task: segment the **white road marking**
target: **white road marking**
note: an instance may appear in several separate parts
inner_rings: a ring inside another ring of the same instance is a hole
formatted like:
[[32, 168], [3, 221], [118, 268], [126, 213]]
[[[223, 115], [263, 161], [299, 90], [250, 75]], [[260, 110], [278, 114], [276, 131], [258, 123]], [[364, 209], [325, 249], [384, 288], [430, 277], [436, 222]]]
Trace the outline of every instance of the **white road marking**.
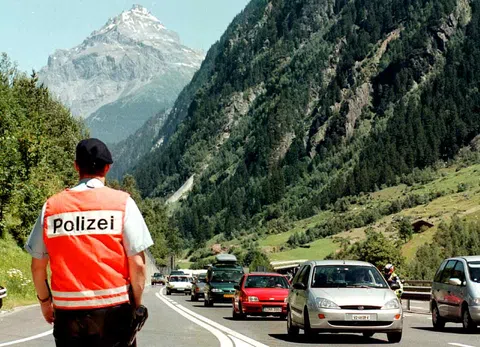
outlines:
[[212, 333], [219, 341], [221, 347], [233, 347], [232, 341], [224, 334], [220, 331], [197, 319], [191, 316], [179, 309], [179, 308], [163, 298], [159, 293], [156, 293], [156, 296], [168, 306], [179, 314]]
[[229, 334], [229, 336], [232, 340], [234, 343], [236, 347], [251, 347], [251, 345], [246, 343], [243, 341], [238, 339], [233, 336], [230, 336]]
[[29, 341], [37, 339], [43, 337], [47, 336], [53, 333], [53, 329], [46, 332], [33, 336], [21, 339], [8, 342], [4, 343], [0, 343], [0, 347], [10, 346], [13, 345]]
[[[190, 310], [179, 304], [174, 308], [182, 310], [185, 313], [221, 331], [230, 335], [230, 336], [242, 341], [253, 347], [268, 347], [268, 346], [239, 333], [216, 322], [194, 312]], [[156, 293], [157, 297], [161, 299], [165, 296], [161, 290], [160, 293]]]
[[449, 345], [461, 347], [475, 347], [473, 346], [467, 345], [458, 343], [449, 343]]

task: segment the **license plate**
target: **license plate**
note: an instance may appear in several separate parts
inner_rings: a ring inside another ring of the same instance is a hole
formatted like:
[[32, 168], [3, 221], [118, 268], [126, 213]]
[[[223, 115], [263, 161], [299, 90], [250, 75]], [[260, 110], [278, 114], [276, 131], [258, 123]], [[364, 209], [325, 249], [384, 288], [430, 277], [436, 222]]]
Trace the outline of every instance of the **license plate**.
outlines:
[[282, 308], [280, 307], [264, 307], [263, 310], [263, 312], [273, 313], [277, 313], [282, 312]]
[[232, 298], [235, 296], [232, 294], [224, 294], [224, 296], [222, 297], [227, 298]]
[[367, 321], [371, 320], [371, 316], [369, 315], [352, 315], [352, 320], [357, 321]]

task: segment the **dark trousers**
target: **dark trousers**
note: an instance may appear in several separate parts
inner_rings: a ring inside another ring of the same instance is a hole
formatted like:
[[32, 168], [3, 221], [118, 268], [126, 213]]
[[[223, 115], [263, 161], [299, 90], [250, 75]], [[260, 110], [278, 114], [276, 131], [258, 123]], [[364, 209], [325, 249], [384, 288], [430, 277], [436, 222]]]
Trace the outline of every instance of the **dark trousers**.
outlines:
[[[117, 306], [105, 308], [85, 310], [55, 310], [55, 316], [54, 329], [53, 333], [57, 347], [127, 347], [133, 314], [130, 304], [123, 304]], [[136, 346], [135, 342], [132, 346]]]

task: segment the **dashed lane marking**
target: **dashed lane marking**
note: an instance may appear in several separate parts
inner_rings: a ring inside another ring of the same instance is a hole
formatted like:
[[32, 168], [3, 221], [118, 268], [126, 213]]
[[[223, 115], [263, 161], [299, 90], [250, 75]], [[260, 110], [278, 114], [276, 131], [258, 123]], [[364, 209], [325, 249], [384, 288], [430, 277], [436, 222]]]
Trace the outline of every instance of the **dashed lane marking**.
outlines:
[[43, 337], [47, 336], [53, 333], [53, 329], [46, 332], [40, 334], [25, 338], [8, 342], [4, 343], [0, 343], [0, 347], [4, 347], [22, 343], [33, 340]]
[[450, 343], [448, 344], [452, 346], [465, 347], [475, 347], [473, 346], [464, 344], [456, 343]]

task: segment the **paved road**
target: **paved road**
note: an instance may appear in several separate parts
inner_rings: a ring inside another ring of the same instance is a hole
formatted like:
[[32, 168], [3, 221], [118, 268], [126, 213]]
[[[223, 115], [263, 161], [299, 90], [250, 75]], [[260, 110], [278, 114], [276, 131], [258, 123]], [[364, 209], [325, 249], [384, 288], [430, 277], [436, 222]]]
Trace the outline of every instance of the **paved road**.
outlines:
[[[385, 334], [377, 334], [371, 339], [366, 339], [357, 334], [321, 334], [314, 340], [304, 340], [301, 335], [298, 341], [290, 341], [286, 333], [286, 322], [275, 318], [259, 319], [254, 318], [239, 322], [231, 320], [231, 308], [227, 305], [217, 305], [212, 308], [205, 308], [202, 301], [194, 303], [188, 297], [181, 295], [163, 296], [160, 287], [148, 287], [145, 294], [145, 301], [149, 308], [150, 317], [139, 337], [139, 346], [166, 346], [223, 347], [306, 346], [320, 345], [331, 346], [359, 345], [380, 346], [388, 344]], [[414, 303], [411, 308], [425, 314], [405, 313], [403, 340], [398, 346], [436, 346], [480, 347], [480, 330], [473, 334], [465, 334], [459, 324], [449, 324], [444, 332], [436, 332], [432, 330], [430, 317], [427, 313], [426, 303]], [[37, 346], [54, 347], [50, 326], [43, 321], [38, 306], [26, 308], [10, 313], [0, 315], [0, 347], [13, 346]]]

